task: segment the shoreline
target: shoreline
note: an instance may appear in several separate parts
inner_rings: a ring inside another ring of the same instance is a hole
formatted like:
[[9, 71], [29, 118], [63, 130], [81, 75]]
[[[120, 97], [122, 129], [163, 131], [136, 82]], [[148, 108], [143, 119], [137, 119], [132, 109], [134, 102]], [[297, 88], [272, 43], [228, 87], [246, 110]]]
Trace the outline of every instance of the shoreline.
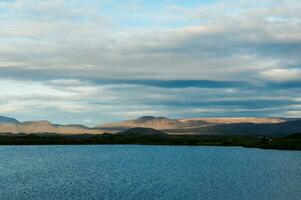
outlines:
[[231, 146], [215, 145], [176, 145], [162, 144], [164, 145], [156, 144], [119, 144], [115, 143], [117, 144], [0, 144], [0, 148], [2, 146], [112, 146], [110, 145], [123, 146], [162, 146], [181, 147], [231, 147], [237, 147], [253, 149], [268, 150], [287, 151], [301, 151], [301, 149], [294, 149], [276, 148], [270, 148], [252, 147], [235, 145]]
[[282, 137], [278, 136], [203, 136], [197, 135], [193, 136], [189, 135], [179, 135], [157, 136], [148, 136], [136, 135], [126, 136], [109, 134], [99, 135], [71, 135], [32, 134], [28, 135], [0, 135], [0, 146], [4, 145], [9, 146], [17, 146], [22, 145], [27, 146], [36, 145], [149, 145], [172, 146], [206, 146], [229, 147], [236, 147], [253, 148], [277, 150], [292, 150], [301, 151], [301, 139], [300, 134], [296, 134]]

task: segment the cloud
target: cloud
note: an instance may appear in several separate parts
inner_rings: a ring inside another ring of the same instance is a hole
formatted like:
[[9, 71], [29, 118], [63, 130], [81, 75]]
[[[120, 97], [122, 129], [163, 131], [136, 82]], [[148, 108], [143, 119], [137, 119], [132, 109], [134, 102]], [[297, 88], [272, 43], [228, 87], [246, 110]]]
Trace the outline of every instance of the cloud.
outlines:
[[[113, 27], [94, 19], [102, 17], [101, 11], [86, 12], [85, 5], [78, 6], [60, 1], [49, 2], [45, 5], [37, 4], [30, 1], [26, 3], [20, 3], [16, 6], [11, 6], [13, 11], [22, 13], [29, 18], [25, 20], [17, 16], [12, 23], [2, 19], [2, 27], [7, 27], [1, 31], [4, 36], [2, 49], [2, 62], [14, 63], [16, 70], [28, 70], [28, 74], [34, 71], [42, 71], [50, 76], [64, 74], [68, 71], [71, 78], [80, 74], [88, 79], [96, 74], [101, 78], [116, 78], [120, 79], [126, 77], [130, 79], [144, 78], [169, 79], [231, 79], [235, 77], [246, 77], [246, 74], [255, 70], [275, 67], [279, 64], [290, 66], [294, 60], [296, 65], [301, 61], [295, 56], [300, 49], [299, 25], [290, 22], [297, 17], [286, 16], [284, 21], [267, 21], [268, 17], [275, 16], [289, 12], [297, 13], [289, 4], [294, 4], [297, 8], [300, 2], [284, 1], [271, 7], [265, 6], [258, 8], [254, 6], [247, 8], [251, 3], [240, 1], [231, 4], [225, 3], [218, 3], [199, 8], [191, 8], [186, 11], [191, 14], [205, 11], [212, 22], [208, 23], [169, 28], [159, 27], [124, 28], [120, 26]], [[227, 11], [232, 6], [240, 11], [235, 16]], [[40, 21], [36, 18], [37, 12], [47, 18]], [[78, 20], [76, 16], [88, 17], [88, 20]], [[205, 16], [198, 13], [194, 18], [201, 19]], [[51, 8], [56, 8], [58, 13], [52, 14]], [[215, 10], [225, 10], [221, 14], [217, 15]], [[283, 5], [283, 11], [279, 11], [278, 5]], [[290, 62], [285, 61], [287, 56], [292, 57]], [[274, 62], [274, 66], [270, 66], [270, 62]], [[295, 30], [289, 32], [285, 30]]]
[[[14, 114], [24, 120], [33, 114], [35, 118], [44, 117], [65, 123], [80, 123], [85, 119], [90, 119], [95, 122], [121, 119], [144, 113], [176, 117], [203, 114], [215, 116], [274, 115], [294, 111], [295, 99], [300, 98], [301, 35], [301, 2], [296, 0], [260, 1], [239, 0], [233, 1], [226, 0], [204, 3], [157, 1], [152, 2], [132, 1], [127, 5], [121, 1], [30, 1], [0, 2], [0, 49], [0, 74], [2, 94], [1, 112]], [[46, 96], [53, 100], [48, 103]], [[73, 117], [67, 117], [71, 112]]]
[[[0, 107], [2, 114], [15, 116], [22, 120], [46, 118], [50, 121], [64, 123], [80, 123], [87, 118], [93, 120], [93, 123], [85, 123], [90, 126], [101, 122], [105, 122], [128, 119], [142, 115], [157, 115], [176, 118], [187, 117], [214, 116], [218, 117], [229, 116], [274, 116], [277, 112], [296, 109], [293, 107], [287, 107], [300, 104], [298, 93], [292, 92], [295, 89], [258, 91], [256, 87], [247, 86], [247, 88], [239, 87], [230, 88], [218, 87], [168, 87], [157, 85], [139, 85], [122, 83], [99, 84], [70, 80], [57, 80], [53, 81], [45, 82], [39, 86], [38, 90], [30, 90], [32, 82], [19, 82], [14, 85], [23, 85], [24, 94], [16, 91], [0, 95], [1, 102]], [[52, 91], [48, 95], [46, 91]]]
[[296, 81], [300, 81], [301, 79], [301, 68], [299, 69], [274, 69], [268, 70], [261, 72], [261, 75], [265, 78], [272, 81], [281, 82]]

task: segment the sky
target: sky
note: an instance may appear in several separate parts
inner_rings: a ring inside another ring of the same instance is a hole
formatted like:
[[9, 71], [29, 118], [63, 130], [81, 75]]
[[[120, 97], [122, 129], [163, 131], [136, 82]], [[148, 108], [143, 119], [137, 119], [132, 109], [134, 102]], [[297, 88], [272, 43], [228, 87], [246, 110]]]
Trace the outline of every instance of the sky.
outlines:
[[15, 117], [21, 121], [46, 119], [54, 123], [67, 124], [83, 124], [91, 126], [101, 123], [130, 119], [146, 115], [163, 116], [172, 118], [205, 117], [301, 117], [301, 0], [151, 0], [0, 0], [0, 115]]

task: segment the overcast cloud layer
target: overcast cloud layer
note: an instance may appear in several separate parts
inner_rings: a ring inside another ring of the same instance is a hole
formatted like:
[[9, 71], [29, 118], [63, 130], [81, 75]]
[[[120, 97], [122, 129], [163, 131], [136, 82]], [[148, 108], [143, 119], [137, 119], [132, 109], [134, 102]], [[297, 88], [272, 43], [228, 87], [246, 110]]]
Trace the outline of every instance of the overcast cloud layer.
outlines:
[[57, 0], [48, 1], [28, 0], [5, 1], [1, 0], [0, 8], [0, 115], [14, 116], [21, 120], [47, 119], [56, 123], [82, 123], [89, 125], [138, 117], [142, 115], [160, 115], [176, 118], [186, 117], [263, 116], [301, 117], [301, 0], [218, 0], [214, 1], [196, 0], [185, 1], [173, 0], [156, 0], [152, 1], [134, 0], [125, 1], [121, 0], [87, 1], [73, 0], [69, 1]]

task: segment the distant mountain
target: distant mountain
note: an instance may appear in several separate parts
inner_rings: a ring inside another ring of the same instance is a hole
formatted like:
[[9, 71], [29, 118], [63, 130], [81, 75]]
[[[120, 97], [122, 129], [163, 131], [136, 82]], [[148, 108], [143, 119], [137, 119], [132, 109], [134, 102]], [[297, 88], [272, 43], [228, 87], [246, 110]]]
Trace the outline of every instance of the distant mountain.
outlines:
[[192, 122], [196, 123], [198, 122], [201, 124], [225, 124], [244, 123], [250, 123], [259, 124], [268, 123], [272, 124], [275, 123], [279, 123], [284, 122], [289, 120], [282, 118], [276, 118], [250, 117], [230, 117], [228, 118], [193, 118], [179, 119], [179, 121], [186, 123]]
[[173, 129], [177, 130], [186, 129], [216, 126], [216, 125], [233, 124], [249, 123], [258, 124], [274, 124], [288, 121], [287, 119], [279, 118], [257, 118], [253, 117], [235, 118], [195, 118], [173, 119], [169, 119], [164, 117], [144, 116], [139, 118], [122, 122], [116, 123], [105, 124], [96, 126], [96, 128], [104, 129], [108, 131], [115, 132], [121, 131], [129, 128], [138, 127], [153, 128], [159, 130], [168, 130]]
[[105, 131], [102, 130], [90, 128], [82, 125], [63, 125], [53, 124], [47, 121], [26, 121], [28, 122], [8, 123], [0, 123], [0, 133], [15, 133], [13, 134], [20, 133], [30, 134], [35, 133], [47, 133], [66, 134], [101, 134]]
[[166, 130], [167, 133], [172, 134], [182, 134], [205, 135], [288, 135], [301, 132], [301, 120], [300, 119], [296, 120], [291, 120], [279, 123], [236, 123], [219, 124], [215, 125], [199, 127], [195, 127], [180, 129], [176, 129]]
[[117, 133], [118, 135], [133, 136], [166, 136], [167, 134], [161, 131], [159, 131], [155, 129], [149, 128], [145, 128], [137, 127], [135, 128], [131, 128], [118, 133]]
[[129, 128], [138, 127], [151, 128], [160, 130], [169, 129], [175, 129], [185, 127], [186, 125], [185, 123], [174, 119], [169, 119], [164, 117], [144, 116], [139, 118], [118, 123], [113, 123], [101, 125], [96, 126], [96, 128], [104, 129], [114, 131], [119, 131], [124, 130]]
[[16, 119], [2, 116], [0, 116], [0, 133], [11, 133], [15, 134], [20, 133], [28, 134], [37, 133], [73, 134], [101, 134], [105, 132], [123, 134], [155, 134], [161, 131], [168, 134], [214, 135], [287, 135], [301, 132], [301, 119], [271, 118], [197, 118], [175, 119], [169, 119], [164, 117], [144, 116], [139, 118], [118, 123], [114, 123], [101, 125], [91, 128], [81, 125], [65, 125], [53, 124], [47, 121], [34, 121], [20, 122]]
[[0, 123], [11, 123], [16, 124], [14, 123], [19, 123], [19, 121], [14, 118], [7, 117], [3, 116], [0, 116]]
[[175, 119], [170, 119], [163, 117], [144, 116], [133, 120], [124, 121], [124, 122], [101, 125], [97, 126], [99, 128], [104, 129], [110, 132], [116, 132], [125, 130], [131, 128], [138, 127], [151, 128], [164, 131], [165, 133], [172, 134], [180, 134], [203, 135], [286, 135], [293, 134], [297, 132], [301, 132], [301, 119], [271, 118], [259, 118], [253, 117], [231, 118], [197, 118]]

